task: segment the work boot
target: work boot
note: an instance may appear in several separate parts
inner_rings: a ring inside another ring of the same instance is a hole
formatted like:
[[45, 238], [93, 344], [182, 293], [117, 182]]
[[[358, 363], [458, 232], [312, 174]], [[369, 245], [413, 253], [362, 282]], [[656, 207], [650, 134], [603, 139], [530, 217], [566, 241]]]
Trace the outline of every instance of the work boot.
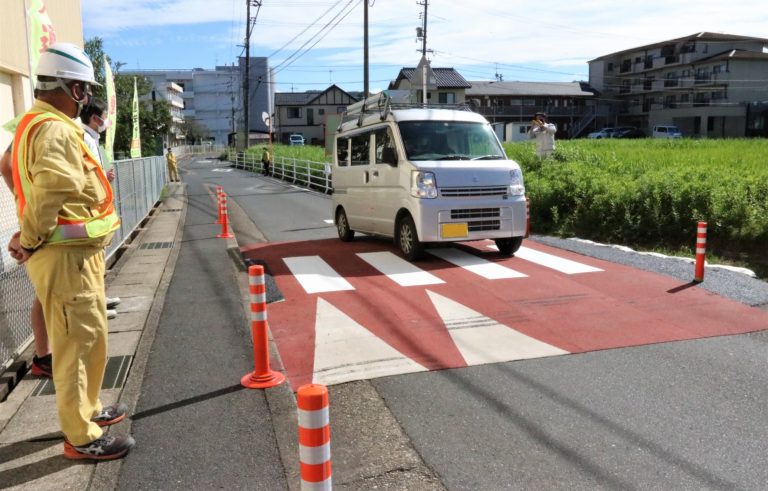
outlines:
[[65, 440], [64, 445], [64, 456], [69, 459], [112, 460], [122, 458], [135, 445], [135, 441], [131, 436], [123, 437], [116, 437], [104, 435], [103, 436], [87, 444], [79, 446], [74, 446]]
[[32, 375], [50, 378], [52, 378], [52, 356], [49, 352], [49, 354], [42, 357], [38, 357], [38, 356], [34, 354], [31, 366], [30, 371]]
[[91, 421], [96, 423], [100, 427], [116, 424], [124, 419], [127, 413], [128, 409], [127, 405], [123, 403], [120, 403], [115, 405], [104, 407], [99, 414], [91, 418]]
[[106, 297], [106, 305], [107, 309], [113, 309], [118, 305], [121, 303], [121, 299], [118, 297]]

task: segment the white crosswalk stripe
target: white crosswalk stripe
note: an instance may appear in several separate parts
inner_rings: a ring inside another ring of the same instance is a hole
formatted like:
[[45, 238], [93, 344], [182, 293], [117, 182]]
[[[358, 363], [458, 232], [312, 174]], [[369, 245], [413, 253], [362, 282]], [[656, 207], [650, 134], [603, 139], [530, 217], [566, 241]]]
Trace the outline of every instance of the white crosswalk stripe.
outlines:
[[359, 257], [400, 285], [404, 287], [445, 283], [441, 279], [390, 252], [376, 252], [372, 253], [357, 253]]
[[487, 260], [462, 250], [455, 248], [441, 248], [437, 249], [428, 249], [429, 253], [464, 269], [487, 279], [523, 278], [528, 276], [527, 275], [493, 262]]
[[354, 287], [321, 258], [318, 256], [302, 256], [298, 257], [282, 258], [297, 280], [308, 294], [350, 290], [354, 290]]
[[431, 291], [427, 290], [428, 295], [443, 321], [454, 342], [468, 365], [473, 365], [568, 354], [568, 352], [533, 338], [495, 321], [455, 301]]
[[[602, 269], [594, 267], [574, 261], [532, 249], [523, 246], [515, 253], [515, 257], [567, 274], [574, 274], [603, 271]], [[497, 250], [499, 249], [494, 245], [489, 245], [487, 248]]]
[[318, 297], [316, 314], [315, 329], [316, 333], [313, 382], [327, 385], [399, 374], [427, 371], [425, 367], [399, 352], [327, 301]]

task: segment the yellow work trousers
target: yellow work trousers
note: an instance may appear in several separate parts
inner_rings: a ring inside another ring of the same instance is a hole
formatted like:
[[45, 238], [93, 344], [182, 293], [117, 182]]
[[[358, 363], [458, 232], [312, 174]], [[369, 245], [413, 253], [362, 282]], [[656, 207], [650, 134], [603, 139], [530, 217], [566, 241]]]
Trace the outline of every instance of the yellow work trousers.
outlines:
[[169, 179], [172, 181], [180, 181], [178, 171], [177, 164], [169, 164], [171, 163], [167, 164], [168, 169]]
[[103, 409], [99, 396], [106, 364], [108, 332], [104, 283], [104, 253], [102, 247], [80, 246], [45, 245], [34, 253], [26, 263], [29, 276], [42, 305], [52, 352], [52, 365], [57, 407], [61, 428], [68, 441], [75, 446], [91, 442], [102, 435], [102, 429], [90, 420]]

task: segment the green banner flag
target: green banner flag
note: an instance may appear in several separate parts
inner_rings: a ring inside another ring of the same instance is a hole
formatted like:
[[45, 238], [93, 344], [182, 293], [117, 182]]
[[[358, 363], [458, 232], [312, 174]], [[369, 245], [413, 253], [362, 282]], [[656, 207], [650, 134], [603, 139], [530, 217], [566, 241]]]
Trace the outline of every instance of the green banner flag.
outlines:
[[50, 46], [56, 43], [56, 34], [43, 0], [30, 0], [29, 8], [27, 13], [29, 33], [30, 77], [34, 85], [36, 78], [36, 71], [38, 62], [41, 54]]
[[131, 158], [141, 158], [140, 128], [139, 127], [139, 104], [137, 90], [137, 82], [134, 76], [134, 92], [132, 108], [132, 121], [133, 127], [130, 151]]
[[116, 94], [113, 74], [109, 63], [105, 54], [104, 56], [105, 78], [107, 105], [108, 125], [105, 134], [105, 152], [110, 162], [114, 160], [114, 143], [117, 119], [116, 118]]

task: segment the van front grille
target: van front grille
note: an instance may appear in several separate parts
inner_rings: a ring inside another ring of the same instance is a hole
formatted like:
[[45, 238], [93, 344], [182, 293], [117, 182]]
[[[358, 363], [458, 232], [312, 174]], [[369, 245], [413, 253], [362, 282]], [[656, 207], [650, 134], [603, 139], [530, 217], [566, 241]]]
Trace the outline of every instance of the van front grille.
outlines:
[[469, 220], [479, 218], [495, 218], [500, 217], [500, 208], [477, 208], [475, 209], [451, 209], [451, 218], [454, 220]]
[[503, 196], [508, 194], [508, 186], [486, 186], [484, 187], [456, 187], [440, 188], [440, 193], [442, 197], [465, 197], [488, 196]]
[[468, 222], [468, 228], [469, 232], [493, 231], [500, 230], [501, 225], [499, 220], [482, 220], [478, 221]]

